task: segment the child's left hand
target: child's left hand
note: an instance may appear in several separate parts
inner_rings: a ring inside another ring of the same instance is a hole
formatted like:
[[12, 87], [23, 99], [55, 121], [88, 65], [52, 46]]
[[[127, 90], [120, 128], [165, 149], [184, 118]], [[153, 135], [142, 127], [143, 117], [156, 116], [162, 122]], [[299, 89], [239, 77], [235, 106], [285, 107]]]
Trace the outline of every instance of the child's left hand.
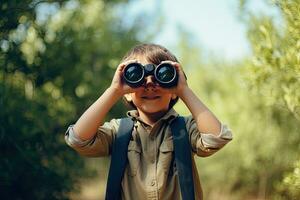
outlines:
[[170, 64], [175, 67], [176, 70], [178, 74], [178, 82], [176, 86], [169, 88], [162, 88], [163, 93], [164, 92], [176, 94], [179, 98], [180, 97], [182, 96], [184, 91], [188, 88], [188, 83], [187, 85], [186, 77], [180, 64], [181, 63], [170, 61], [164, 61], [160, 63], [166, 63]]

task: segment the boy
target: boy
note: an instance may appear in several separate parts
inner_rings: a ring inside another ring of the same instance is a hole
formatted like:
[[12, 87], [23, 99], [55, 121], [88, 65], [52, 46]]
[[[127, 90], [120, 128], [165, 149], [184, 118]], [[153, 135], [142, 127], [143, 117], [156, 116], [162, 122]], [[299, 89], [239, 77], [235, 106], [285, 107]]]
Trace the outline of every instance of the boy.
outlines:
[[[178, 115], [172, 107], [179, 98], [183, 101], [190, 111], [192, 115], [184, 118], [190, 145], [190, 150], [192, 154], [204, 157], [211, 155], [221, 148], [232, 139], [232, 133], [225, 124], [221, 124], [211, 111], [203, 104], [188, 86], [182, 69], [175, 56], [165, 48], [159, 45], [151, 44], [141, 44], [136, 46], [128, 52], [119, 66], [118, 66], [110, 86], [100, 97], [97, 101], [88, 108], [75, 124], [74, 126], [70, 126], [65, 136], [66, 142], [73, 148], [81, 154], [87, 156], [110, 156], [112, 149], [112, 145], [116, 137], [120, 123], [120, 119], [113, 119], [109, 122], [102, 123], [104, 118], [111, 108], [121, 97], [125, 97], [126, 101], [136, 109], [126, 113], [134, 122], [131, 139], [128, 146], [128, 163], [125, 170], [122, 181], [121, 198], [129, 200], [140, 199], [166, 199], [171, 200], [182, 199], [176, 166], [174, 159], [174, 151], [172, 134], [170, 128], [170, 124]], [[172, 65], [178, 74], [178, 81], [176, 85], [170, 88], [161, 87], [153, 75], [149, 75], [145, 76], [142, 86], [138, 87], [131, 87], [125, 83], [123, 76], [124, 68], [133, 63], [139, 63], [144, 66], [148, 64], [158, 65], [164, 63]], [[195, 199], [203, 199], [201, 187], [193, 155], [192, 158], [192, 170], [194, 187]]]

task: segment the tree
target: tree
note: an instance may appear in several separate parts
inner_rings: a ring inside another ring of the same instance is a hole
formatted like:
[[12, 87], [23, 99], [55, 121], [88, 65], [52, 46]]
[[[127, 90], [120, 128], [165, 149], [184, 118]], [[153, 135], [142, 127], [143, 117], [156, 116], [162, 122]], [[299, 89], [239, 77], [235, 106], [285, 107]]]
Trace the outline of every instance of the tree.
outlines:
[[[201, 56], [201, 51], [195, 45], [195, 43], [188, 34], [183, 33], [180, 41], [184, 41], [183, 46], [180, 42], [178, 57], [187, 75], [189, 85], [199, 97], [216, 115], [220, 119], [222, 123], [228, 124], [233, 133], [233, 140], [228, 144], [221, 151], [210, 157], [206, 158], [197, 158], [196, 161], [206, 199], [270, 199], [274, 198], [278, 192], [277, 185], [281, 181], [283, 176], [291, 167], [294, 161], [298, 156], [300, 138], [298, 132], [300, 126], [298, 121], [290, 111], [281, 107], [276, 107], [268, 105], [268, 99], [255, 90], [250, 90], [253, 88], [249, 82], [249, 62], [247, 58], [239, 61], [229, 63], [216, 56], [208, 57]], [[189, 113], [179, 104], [175, 106], [182, 112]], [[191, 52], [186, 60], [185, 52]]]
[[[76, 191], [81, 176], [90, 175], [82, 159], [64, 143], [64, 134], [68, 125], [78, 118], [86, 107], [94, 101], [109, 84], [115, 68], [126, 50], [138, 41], [137, 34], [142, 24], [137, 22], [129, 27], [124, 25], [123, 20], [129, 20], [114, 14], [117, 7], [127, 1], [98, 1], [94, 0], [78, 1], [52, 1], [2, 1], [0, 15], [1, 34], [0, 45], [1, 49], [0, 60], [0, 100], [1, 110], [0, 119], [1, 123], [0, 136], [0, 170], [1, 198], [6, 199], [68, 199], [69, 191]], [[124, 107], [119, 104], [110, 114], [124, 113]], [[36, 14], [43, 8], [54, 8], [48, 16], [42, 13]]]
[[[299, 124], [300, 118], [300, 37], [300, 4], [298, 0], [275, 0], [268, 5], [272, 8], [277, 10], [281, 19], [280, 23], [269, 16], [264, 15], [257, 17], [252, 13], [243, 9], [249, 29], [248, 34], [254, 55], [249, 64], [248, 77], [249, 85], [256, 91], [267, 99], [267, 105], [273, 106], [274, 109], [287, 110], [297, 119]], [[296, 185], [300, 180], [296, 174], [291, 173], [288, 177], [284, 178], [283, 187], [280, 187], [283, 194], [289, 194], [288, 198], [295, 198], [294, 193], [292, 188], [299, 188], [299, 185]], [[291, 142], [296, 146], [295, 150], [299, 152], [299, 135], [296, 131], [295, 135], [288, 136]], [[241, 1], [241, 7], [246, 8], [248, 1]], [[281, 189], [285, 187], [286, 193]], [[293, 171], [297, 171], [297, 167]], [[295, 180], [293, 181], [285, 181], [287, 180]], [[277, 116], [281, 115], [279, 112]]]

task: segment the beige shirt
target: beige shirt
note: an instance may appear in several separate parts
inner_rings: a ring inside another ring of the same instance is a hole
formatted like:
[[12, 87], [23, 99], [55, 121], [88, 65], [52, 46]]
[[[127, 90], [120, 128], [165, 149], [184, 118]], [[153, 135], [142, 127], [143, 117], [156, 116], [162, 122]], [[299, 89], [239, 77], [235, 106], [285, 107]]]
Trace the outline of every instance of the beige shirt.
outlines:
[[[128, 164], [126, 168], [122, 182], [122, 199], [127, 200], [154, 200], [158, 199], [167, 200], [177, 200], [182, 199], [180, 189], [177, 169], [174, 160], [174, 155], [172, 135], [169, 124], [178, 114], [172, 109], [164, 116], [152, 127], [144, 123], [139, 117], [137, 111], [130, 111], [126, 114], [134, 120], [134, 126], [131, 139], [128, 148]], [[232, 139], [232, 134], [230, 129], [223, 123], [218, 137], [212, 134], [199, 132], [195, 121], [192, 116], [184, 117], [188, 134], [190, 139], [192, 158], [192, 167], [194, 179], [195, 198], [202, 200], [203, 196], [199, 178], [194, 159], [194, 154], [203, 157], [211, 155], [221, 148]], [[99, 127], [97, 133], [91, 140], [83, 141], [74, 132], [71, 125], [66, 133], [65, 138], [68, 145], [69, 145], [82, 155], [94, 157], [103, 156], [110, 156], [112, 145], [120, 123], [120, 119], [113, 119]]]

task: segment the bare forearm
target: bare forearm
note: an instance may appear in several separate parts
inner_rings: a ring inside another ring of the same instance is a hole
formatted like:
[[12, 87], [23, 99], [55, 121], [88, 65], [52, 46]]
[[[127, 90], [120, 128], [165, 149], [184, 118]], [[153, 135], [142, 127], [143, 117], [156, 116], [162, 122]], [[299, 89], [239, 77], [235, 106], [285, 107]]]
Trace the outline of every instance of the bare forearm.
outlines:
[[75, 124], [73, 128], [74, 128], [75, 133], [83, 140], [89, 139], [93, 137], [94, 136], [96, 132], [98, 127], [102, 124], [104, 119], [106, 115], [113, 105], [117, 102], [120, 97], [112, 88], [108, 88], [82, 115]]
[[206, 133], [210, 133], [216, 135], [220, 133], [221, 128], [221, 124], [220, 122], [214, 115], [201, 101], [194, 93], [190, 88], [186, 88], [182, 93], [180, 97], [186, 105], [192, 114], [197, 123], [197, 126], [200, 132]]

